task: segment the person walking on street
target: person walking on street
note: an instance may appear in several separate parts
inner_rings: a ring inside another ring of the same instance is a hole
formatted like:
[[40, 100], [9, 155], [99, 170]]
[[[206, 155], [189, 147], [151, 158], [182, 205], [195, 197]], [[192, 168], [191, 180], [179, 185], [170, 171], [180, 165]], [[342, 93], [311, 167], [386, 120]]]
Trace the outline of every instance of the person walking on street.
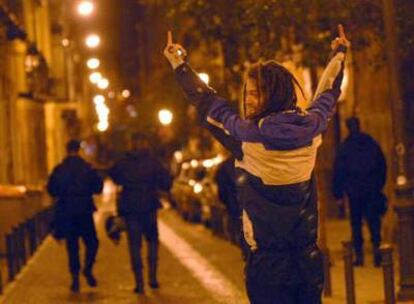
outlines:
[[69, 262], [69, 269], [72, 276], [71, 291], [78, 292], [80, 288], [79, 277], [80, 268], [79, 247], [79, 238], [81, 238], [85, 246], [85, 259], [83, 272], [89, 286], [93, 287], [97, 287], [97, 282], [92, 272], [98, 249], [99, 244], [93, 218], [93, 214], [96, 210], [93, 199], [93, 195], [101, 193], [103, 188], [103, 181], [94, 168], [87, 162], [79, 156], [80, 142], [75, 140], [70, 140], [67, 145], [67, 156], [62, 163], [55, 167], [49, 179], [47, 189], [51, 196], [56, 198], [55, 207], [55, 216], [54, 225], [56, 238], [66, 240], [66, 246]]
[[218, 96], [216, 91], [204, 83], [185, 60], [186, 50], [178, 44], [173, 43], [172, 34], [168, 33], [167, 45], [164, 54], [174, 70], [177, 81], [190, 101], [197, 109], [201, 122], [236, 158], [236, 175], [237, 197], [242, 210], [243, 233], [249, 249], [245, 270], [247, 293], [252, 304], [320, 304], [323, 285], [323, 264], [322, 255], [317, 245], [318, 218], [316, 185], [313, 171], [318, 147], [321, 143], [322, 133], [327, 129], [328, 121], [333, 115], [336, 103], [339, 97], [346, 51], [349, 42], [346, 38], [343, 28], [339, 25], [339, 37], [331, 43], [333, 53], [320, 81], [311, 106], [304, 111], [296, 106], [297, 99], [295, 87], [300, 87], [296, 79], [286, 68], [274, 61], [260, 62], [251, 66], [247, 71], [241, 115], [235, 112], [226, 100]]
[[161, 162], [156, 157], [149, 140], [144, 134], [134, 134], [132, 141], [132, 149], [109, 170], [109, 174], [115, 183], [122, 186], [119, 202], [117, 207], [118, 215], [124, 219], [126, 226], [131, 264], [135, 278], [136, 286], [133, 292], [140, 293], [144, 293], [144, 282], [142, 270], [143, 266], [141, 255], [141, 249], [142, 237], [145, 236], [148, 247], [148, 268], [149, 286], [154, 289], [159, 288], [159, 283], [157, 279], [158, 247], [158, 242], [157, 211], [161, 206], [158, 197], [158, 190], [169, 191], [171, 184], [171, 178], [168, 170], [163, 167]]
[[386, 181], [386, 163], [384, 155], [378, 143], [368, 134], [361, 132], [359, 118], [351, 117], [346, 122], [350, 134], [340, 146], [335, 161], [334, 168], [333, 189], [334, 195], [337, 199], [341, 199], [346, 195], [349, 200], [350, 218], [352, 233], [352, 237], [355, 254], [355, 259], [354, 264], [357, 266], [364, 266], [362, 224], [362, 220], [366, 219], [369, 229], [373, 248], [374, 266], [379, 267], [381, 263], [381, 255], [379, 249], [381, 241], [381, 218], [387, 210], [386, 198], [382, 191]]

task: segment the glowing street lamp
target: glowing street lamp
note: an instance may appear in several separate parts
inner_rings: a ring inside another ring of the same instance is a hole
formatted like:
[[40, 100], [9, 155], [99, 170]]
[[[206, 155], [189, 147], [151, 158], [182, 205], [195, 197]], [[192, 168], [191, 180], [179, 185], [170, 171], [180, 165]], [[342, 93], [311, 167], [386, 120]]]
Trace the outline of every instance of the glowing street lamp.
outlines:
[[105, 97], [102, 95], [96, 95], [93, 99], [94, 102], [97, 106], [101, 104], [103, 105], [105, 102]]
[[68, 47], [70, 44], [70, 40], [66, 38], [63, 38], [61, 42], [63, 47]]
[[87, 0], [83, 1], [82, 1], [78, 4], [77, 9], [78, 13], [82, 16], [87, 16], [91, 15], [94, 10], [94, 4], [90, 1], [85, 1]]
[[87, 67], [90, 69], [97, 69], [100, 65], [100, 60], [96, 58], [91, 58], [87, 60]]
[[85, 40], [85, 43], [88, 48], [97, 48], [95, 47], [99, 46], [101, 40], [99, 36], [95, 34], [91, 34], [87, 36]]
[[109, 84], [109, 83], [108, 79], [104, 78], [103, 78], [99, 80], [97, 84], [98, 88], [102, 89], [103, 90], [108, 88]]
[[195, 185], [194, 183], [193, 189], [194, 193], [198, 194], [198, 193], [202, 192], [203, 188], [202, 184], [198, 183], [196, 183]]
[[101, 132], [105, 132], [108, 129], [109, 125], [108, 121], [99, 121], [97, 125], [97, 129]]
[[183, 158], [183, 154], [181, 150], [180, 152], [179, 150], [175, 152], [174, 155], [175, 160], [180, 163], [181, 161], [182, 163]]
[[131, 94], [129, 90], [126, 89], [121, 92], [122, 97], [126, 98], [130, 97]]
[[209, 75], [206, 73], [199, 73], [198, 75], [202, 81], [208, 85], [209, 83]]
[[115, 98], [115, 92], [114, 91], [110, 91], [109, 93], [108, 91], [108, 97], [111, 99]]
[[163, 109], [159, 111], [158, 116], [159, 120], [161, 124], [166, 126], [167, 125], [171, 124], [171, 123], [173, 119], [173, 115], [171, 111], [166, 109]]
[[108, 115], [109, 117], [110, 112], [109, 108], [104, 104], [98, 104], [95, 109], [98, 117], [100, 121], [108, 120]]
[[101, 73], [97, 72], [94, 72], [90, 74], [89, 79], [91, 83], [96, 84], [102, 79], [102, 77]]

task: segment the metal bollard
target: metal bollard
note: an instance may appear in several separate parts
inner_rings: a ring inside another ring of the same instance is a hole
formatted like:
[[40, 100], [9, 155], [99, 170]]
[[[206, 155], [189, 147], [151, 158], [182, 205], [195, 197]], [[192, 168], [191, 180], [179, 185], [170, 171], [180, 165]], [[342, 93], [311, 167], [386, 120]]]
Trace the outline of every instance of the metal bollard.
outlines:
[[346, 303], [349, 304], [354, 304], [356, 303], [355, 296], [355, 285], [354, 281], [353, 262], [353, 249], [352, 242], [348, 241], [344, 241], [342, 242], [343, 246], [343, 251], [344, 267], [345, 273], [346, 295]]
[[385, 304], [395, 304], [394, 271], [393, 266], [392, 247], [389, 245], [383, 245], [380, 249], [381, 254], [382, 258], [382, 263], [384, 282], [384, 288]]
[[22, 232], [21, 225], [19, 225], [16, 229], [16, 239], [17, 249], [16, 251], [18, 262], [19, 267], [17, 272], [20, 272], [20, 270], [23, 266], [24, 265], [23, 256], [23, 245]]
[[40, 230], [39, 217], [37, 213], [34, 218], [34, 222], [35, 238], [35, 248], [36, 250], [40, 243]]
[[323, 254], [324, 264], [324, 286], [323, 293], [325, 297], [331, 297], [332, 295], [332, 288], [331, 271], [330, 273], [331, 265], [331, 261], [330, 252], [328, 248], [326, 248], [322, 250]]
[[43, 217], [41, 212], [38, 213], [39, 229], [39, 246], [42, 243], [43, 239], [43, 233], [44, 229], [43, 224]]
[[14, 267], [14, 275], [16, 275], [20, 270], [22, 266], [20, 256], [20, 250], [19, 231], [17, 227], [13, 227], [12, 232], [12, 238], [14, 255], [13, 256], [15, 269]]
[[15, 273], [15, 267], [16, 269], [15, 262], [15, 258], [14, 260], [15, 253], [14, 246], [13, 235], [14, 234], [10, 233], [6, 235], [6, 252], [7, 256], [8, 276], [8, 280], [11, 281], [14, 279]]
[[39, 231], [39, 244], [42, 243], [43, 239], [43, 219], [42, 214], [40, 211], [37, 215], [38, 219]]
[[37, 243], [36, 230], [36, 223], [35, 218], [32, 218], [31, 221], [31, 226], [32, 242], [32, 254], [34, 253], [37, 247]]
[[27, 222], [27, 227], [29, 246], [29, 256], [32, 256], [35, 250], [35, 242], [33, 224], [33, 219], [29, 219]]
[[18, 228], [19, 238], [19, 254], [20, 262], [21, 266], [24, 266], [26, 262], [26, 239], [25, 226], [24, 224], [20, 224]]
[[4, 294], [3, 293], [3, 279], [2, 274], [3, 276], [1, 269], [1, 265], [0, 268], [0, 295]]

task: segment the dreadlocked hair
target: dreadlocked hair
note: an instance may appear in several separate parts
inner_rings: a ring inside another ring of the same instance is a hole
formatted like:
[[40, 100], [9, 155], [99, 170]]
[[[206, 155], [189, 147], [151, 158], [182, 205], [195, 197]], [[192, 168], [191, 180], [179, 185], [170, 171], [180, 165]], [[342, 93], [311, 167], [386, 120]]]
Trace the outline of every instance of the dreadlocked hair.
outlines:
[[261, 110], [252, 119], [260, 119], [272, 113], [296, 109], [297, 99], [295, 88], [296, 85], [300, 90], [302, 95], [304, 96], [302, 88], [294, 76], [284, 67], [273, 60], [271, 60], [264, 62], [259, 62], [250, 66], [247, 72], [247, 77], [256, 81], [258, 88], [258, 97]]

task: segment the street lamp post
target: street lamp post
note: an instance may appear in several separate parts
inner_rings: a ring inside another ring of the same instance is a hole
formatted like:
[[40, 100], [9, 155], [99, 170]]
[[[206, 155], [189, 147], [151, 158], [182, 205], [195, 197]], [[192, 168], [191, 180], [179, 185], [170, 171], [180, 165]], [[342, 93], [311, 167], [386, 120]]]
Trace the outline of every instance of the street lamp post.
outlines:
[[401, 95], [400, 82], [400, 63], [397, 48], [397, 38], [395, 17], [394, 0], [383, 0], [383, 10], [386, 39], [386, 48], [390, 71], [391, 103], [393, 126], [393, 132], [395, 147], [395, 157], [394, 172], [397, 200], [395, 206], [395, 210], [398, 217], [398, 224], [399, 234], [398, 241], [399, 245], [400, 281], [399, 283], [400, 287], [397, 296], [399, 300], [410, 300], [414, 299], [414, 187], [410, 179], [407, 177], [405, 148], [406, 138], [404, 107]]

